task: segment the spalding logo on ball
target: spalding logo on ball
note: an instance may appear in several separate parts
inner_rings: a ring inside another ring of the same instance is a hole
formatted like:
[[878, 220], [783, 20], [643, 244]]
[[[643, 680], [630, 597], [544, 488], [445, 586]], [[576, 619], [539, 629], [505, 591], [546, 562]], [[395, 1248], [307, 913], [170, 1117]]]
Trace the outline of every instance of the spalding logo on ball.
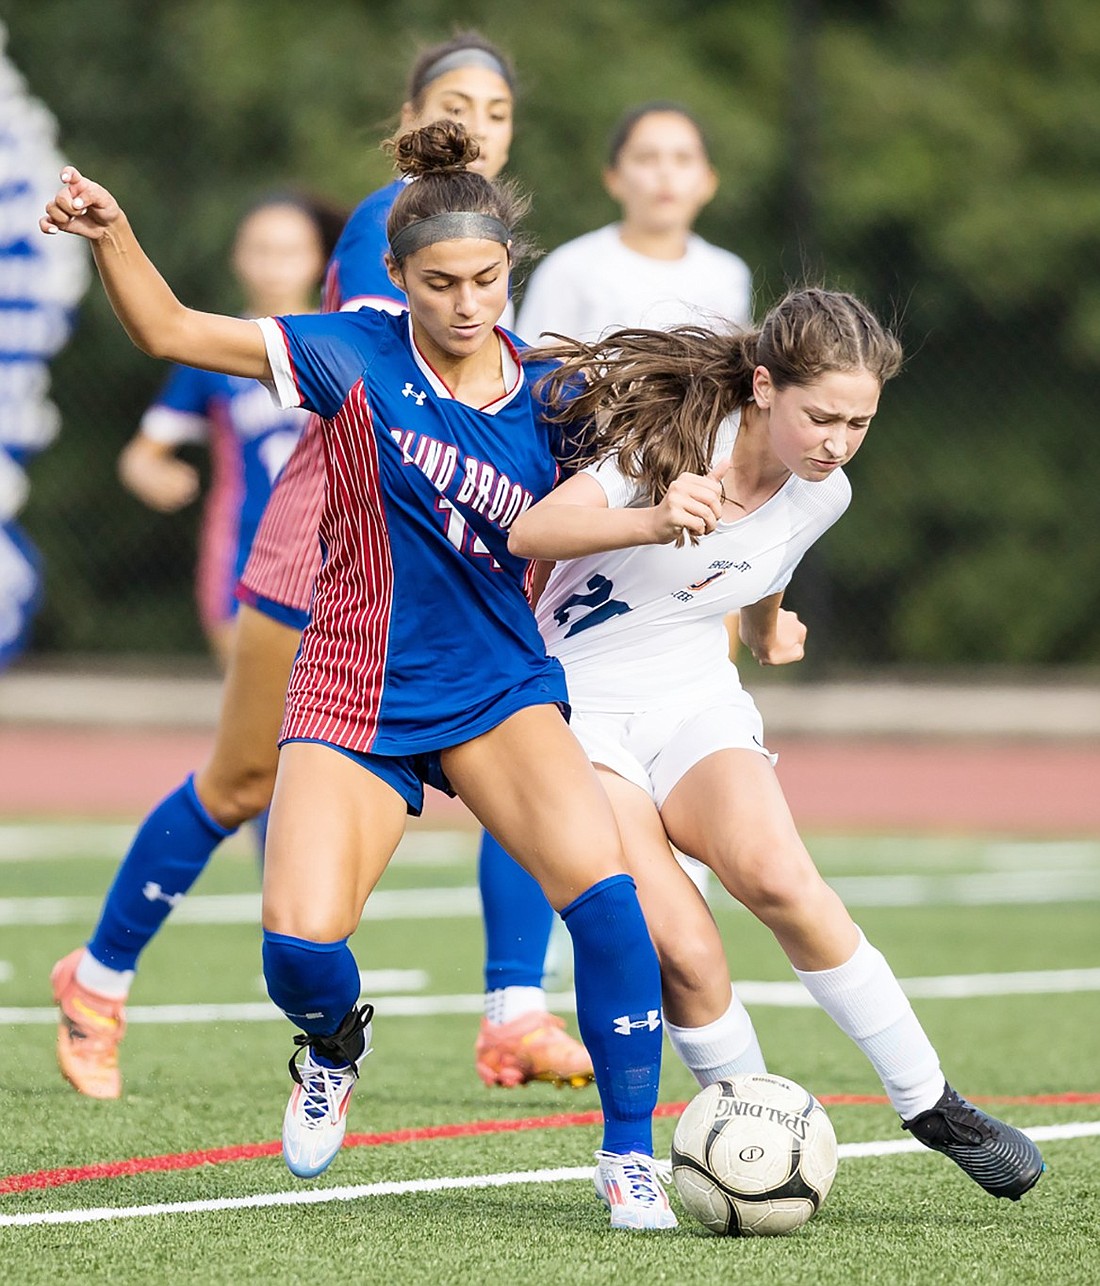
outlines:
[[702, 1090], [687, 1106], [676, 1127], [671, 1153], [675, 1186], [687, 1211], [712, 1232], [724, 1235], [779, 1235], [804, 1225], [821, 1206], [832, 1185], [838, 1163], [835, 1132], [821, 1104], [804, 1087], [773, 1074], [753, 1073], [719, 1081]]

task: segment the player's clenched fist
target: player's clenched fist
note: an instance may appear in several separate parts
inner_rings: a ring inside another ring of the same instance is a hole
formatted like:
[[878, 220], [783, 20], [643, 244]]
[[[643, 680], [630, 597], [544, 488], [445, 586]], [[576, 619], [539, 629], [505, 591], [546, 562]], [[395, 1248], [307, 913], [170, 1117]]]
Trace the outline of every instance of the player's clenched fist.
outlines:
[[770, 630], [764, 635], [758, 635], [751, 628], [750, 614], [743, 614], [742, 619], [746, 626], [742, 632], [742, 640], [749, 648], [755, 660], [762, 665], [780, 665], [800, 661], [804, 657], [807, 628], [794, 611], [778, 609]]
[[63, 185], [46, 207], [46, 213], [38, 222], [43, 233], [52, 234], [63, 231], [83, 236], [90, 240], [97, 240], [103, 236], [109, 225], [119, 219], [122, 213], [116, 201], [106, 189], [81, 175], [73, 166], [65, 166], [60, 175]]
[[704, 475], [685, 472], [674, 480], [660, 503], [653, 510], [653, 543], [661, 544], [673, 542], [680, 543], [685, 535], [694, 538], [710, 533], [721, 518], [725, 497], [721, 480], [730, 465], [728, 459]]

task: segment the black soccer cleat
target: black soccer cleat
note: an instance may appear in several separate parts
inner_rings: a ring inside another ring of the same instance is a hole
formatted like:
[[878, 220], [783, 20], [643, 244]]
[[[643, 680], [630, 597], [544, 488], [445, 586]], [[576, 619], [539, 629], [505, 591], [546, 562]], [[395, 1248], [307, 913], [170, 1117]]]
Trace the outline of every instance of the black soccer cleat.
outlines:
[[1045, 1168], [1039, 1148], [1021, 1131], [985, 1113], [964, 1099], [949, 1085], [945, 1085], [944, 1093], [934, 1107], [903, 1123], [902, 1128], [909, 1131], [926, 1147], [941, 1152], [954, 1162], [984, 1190], [994, 1196], [1017, 1200], [1037, 1183]]

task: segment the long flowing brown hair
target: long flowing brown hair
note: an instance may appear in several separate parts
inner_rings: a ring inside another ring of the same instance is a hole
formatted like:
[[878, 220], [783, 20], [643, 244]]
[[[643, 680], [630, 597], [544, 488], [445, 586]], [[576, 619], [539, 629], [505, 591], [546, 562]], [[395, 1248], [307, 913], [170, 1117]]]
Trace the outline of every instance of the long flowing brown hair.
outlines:
[[543, 403], [547, 419], [567, 426], [576, 467], [613, 456], [624, 473], [642, 483], [656, 502], [682, 472], [706, 473], [711, 468], [719, 426], [734, 411], [750, 403], [754, 368], [766, 366], [777, 389], [808, 384], [829, 372], [865, 369], [882, 384], [900, 370], [903, 349], [895, 336], [854, 295], [808, 287], [789, 293], [768, 313], [758, 329], [721, 333], [688, 324], [665, 330], [623, 329], [591, 344], [556, 336], [560, 343], [527, 351], [524, 358], [557, 360], [561, 364], [538, 381], [534, 390]]

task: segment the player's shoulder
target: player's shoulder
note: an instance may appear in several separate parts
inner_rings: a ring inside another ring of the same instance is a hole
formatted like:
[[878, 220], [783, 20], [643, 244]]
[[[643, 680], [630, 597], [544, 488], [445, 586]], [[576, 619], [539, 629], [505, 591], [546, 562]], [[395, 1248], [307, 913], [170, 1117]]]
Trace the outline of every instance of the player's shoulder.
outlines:
[[715, 270], [742, 275], [748, 275], [750, 270], [746, 262], [739, 256], [731, 251], [716, 245], [693, 233], [690, 238], [689, 245], [693, 258]]
[[[538, 411], [548, 409], [545, 390], [535, 391], [540, 381], [553, 372], [560, 364], [559, 360], [542, 358], [537, 356], [538, 345], [530, 343], [503, 327], [497, 327], [498, 331], [511, 346], [521, 366], [525, 382], [532, 394], [532, 406]], [[562, 391], [568, 398], [569, 389]]]
[[839, 468], [817, 483], [795, 478], [792, 492], [801, 507], [814, 519], [830, 522], [842, 515], [849, 506], [852, 496], [851, 484], [843, 469]]
[[612, 224], [590, 231], [562, 244], [548, 254], [537, 269], [552, 268], [563, 271], [589, 267], [602, 262], [610, 249], [618, 244], [616, 225]]
[[403, 179], [396, 179], [390, 183], [364, 197], [354, 209], [345, 224], [345, 232], [365, 220], [375, 220], [380, 216], [386, 215], [405, 184]]

